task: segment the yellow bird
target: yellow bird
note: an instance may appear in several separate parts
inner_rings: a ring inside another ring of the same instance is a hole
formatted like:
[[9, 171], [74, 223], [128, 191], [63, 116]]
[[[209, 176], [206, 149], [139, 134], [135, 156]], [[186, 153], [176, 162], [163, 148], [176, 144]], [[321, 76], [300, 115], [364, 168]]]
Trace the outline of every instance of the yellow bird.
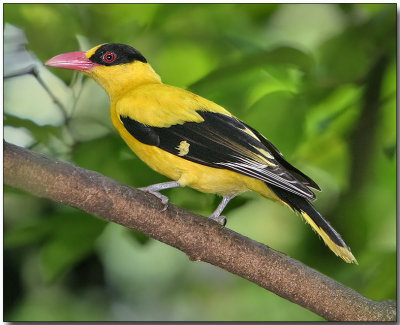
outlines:
[[108, 93], [111, 103], [111, 117], [113, 124], [125, 141], [138, 157], [153, 169], [174, 181], [151, 185], [141, 189], [156, 195], [164, 204], [168, 204], [168, 198], [158, 192], [164, 189], [187, 186], [203, 192], [220, 194], [224, 198], [209, 218], [225, 225], [226, 219], [220, 215], [230, 200], [237, 195], [248, 190], [252, 190], [267, 198], [283, 203], [301, 215], [322, 238], [328, 247], [346, 262], [358, 263], [350, 250], [341, 237], [313, 206], [309, 200], [315, 200], [315, 195], [309, 188], [320, 189], [314, 181], [286, 161], [276, 147], [257, 131], [235, 117], [225, 109], [215, 103], [188, 91], [162, 83], [160, 76], [155, 72], [141, 53], [128, 45], [112, 43], [98, 45], [86, 52], [74, 52], [57, 55], [45, 63], [49, 66], [83, 71], [87, 75], [97, 81]]

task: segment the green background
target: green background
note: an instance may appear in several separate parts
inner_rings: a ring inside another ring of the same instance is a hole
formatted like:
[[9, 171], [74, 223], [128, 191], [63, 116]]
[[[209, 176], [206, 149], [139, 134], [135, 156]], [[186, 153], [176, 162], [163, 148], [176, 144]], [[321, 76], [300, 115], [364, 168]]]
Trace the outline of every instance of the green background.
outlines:
[[[258, 130], [276, 145], [289, 161], [312, 177], [322, 188], [315, 205], [344, 238], [359, 262], [359, 266], [346, 264], [334, 255], [305, 223], [289, 209], [248, 192], [234, 199], [224, 213], [228, 218], [227, 227], [293, 257], [354, 289], [370, 299], [396, 299], [396, 5], [392, 4], [4, 4], [4, 22], [21, 28], [26, 34], [28, 49], [42, 62], [60, 53], [88, 49], [98, 44], [108, 42], [126, 43], [140, 50], [166, 83], [188, 89], [218, 103]], [[224, 321], [322, 320], [320, 317], [253, 284], [208, 264], [192, 262], [180, 251], [115, 224], [110, 224], [72, 208], [4, 186], [4, 317], [6, 321], [70, 321], [143, 320]], [[101, 173], [131, 186], [139, 187], [167, 180], [143, 164], [128, 148], [112, 127], [109, 118], [107, 94], [94, 82], [67, 70], [47, 69], [39, 64], [40, 78], [61, 104], [56, 104], [32, 74], [6, 78], [4, 85], [4, 135], [6, 140]], [[174, 204], [203, 215], [209, 215], [218, 203], [219, 197], [185, 188], [165, 191]], [[5, 37], [5, 56], [10, 45]]]

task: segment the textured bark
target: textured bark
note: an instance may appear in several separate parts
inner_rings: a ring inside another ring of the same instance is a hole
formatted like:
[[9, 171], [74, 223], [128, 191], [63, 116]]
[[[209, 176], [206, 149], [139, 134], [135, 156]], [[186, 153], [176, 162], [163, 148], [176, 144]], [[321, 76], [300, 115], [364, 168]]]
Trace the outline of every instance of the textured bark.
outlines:
[[98, 173], [80, 168], [71, 164], [47, 158], [41, 155], [4, 142], [4, 180], [7, 185], [27, 191], [35, 195], [76, 207], [100, 218], [140, 231], [153, 238], [177, 248], [187, 254], [191, 260], [207, 262], [240, 276], [278, 295], [312, 311], [328, 320], [345, 321], [396, 321], [396, 306], [394, 301], [377, 302], [362, 296], [353, 290], [314, 270], [297, 261], [261, 244], [221, 226], [213, 221], [183, 210], [171, 204], [165, 212], [160, 201], [152, 195], [119, 183]]

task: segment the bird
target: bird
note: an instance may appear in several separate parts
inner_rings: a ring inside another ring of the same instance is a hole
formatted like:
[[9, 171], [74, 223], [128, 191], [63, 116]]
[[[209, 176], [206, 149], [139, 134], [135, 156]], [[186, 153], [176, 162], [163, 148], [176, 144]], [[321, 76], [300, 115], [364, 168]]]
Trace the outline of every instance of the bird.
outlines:
[[138, 50], [128, 45], [117, 43], [103, 43], [87, 51], [71, 52], [58, 55], [45, 62], [47, 66], [81, 71], [102, 86], [110, 97], [110, 112], [112, 123], [126, 143], [141, 160], [157, 172], [172, 180], [139, 188], [158, 197], [167, 209], [169, 198], [159, 192], [166, 189], [187, 186], [202, 192], [218, 194], [223, 198], [209, 218], [225, 226], [226, 218], [220, 214], [232, 198], [246, 191], [253, 191], [268, 199], [282, 203], [301, 215], [332, 251], [346, 262], [358, 264], [350, 249], [339, 234], [315, 208], [311, 202], [317, 198], [312, 189], [320, 191], [319, 186], [309, 177], [288, 162], [277, 148], [259, 132], [237, 118], [221, 106], [187, 90], [163, 83], [160, 77]]

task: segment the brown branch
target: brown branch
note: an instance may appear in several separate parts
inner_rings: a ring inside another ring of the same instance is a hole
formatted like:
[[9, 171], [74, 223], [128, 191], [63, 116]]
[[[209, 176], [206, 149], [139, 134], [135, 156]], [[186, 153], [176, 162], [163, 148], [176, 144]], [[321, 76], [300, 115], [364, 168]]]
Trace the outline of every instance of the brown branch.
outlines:
[[4, 180], [6, 184], [29, 192], [33, 194], [76, 207], [96, 216], [142, 232], [160, 241], [177, 248], [187, 254], [191, 260], [207, 262], [247, 279], [272, 292], [312, 311], [328, 320], [347, 321], [394, 321], [396, 317], [395, 301], [378, 302], [365, 298], [353, 290], [306, 266], [266, 246], [223, 227], [211, 220], [183, 210], [171, 204], [166, 211], [162, 212], [163, 207], [160, 201], [152, 195], [121, 184], [98, 173], [80, 168], [71, 164], [47, 158], [41, 155], [8, 143], [4, 143]]

